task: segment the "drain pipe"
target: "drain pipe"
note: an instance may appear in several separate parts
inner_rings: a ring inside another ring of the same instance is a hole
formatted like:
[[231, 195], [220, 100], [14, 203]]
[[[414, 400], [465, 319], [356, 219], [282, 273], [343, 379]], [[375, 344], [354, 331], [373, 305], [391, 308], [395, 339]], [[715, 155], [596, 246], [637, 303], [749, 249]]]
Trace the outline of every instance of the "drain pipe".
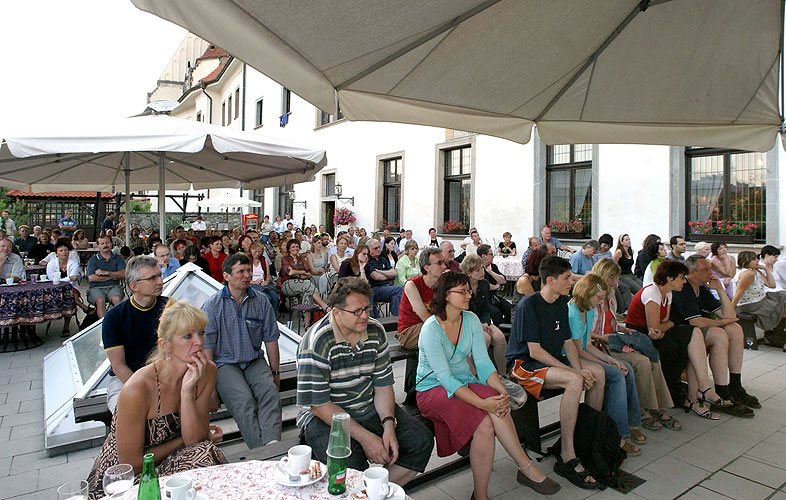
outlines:
[[206, 83], [203, 81], [201, 81], [200, 84], [202, 92], [205, 95], [209, 102], [208, 115], [208, 123], [212, 125], [213, 107], [213, 101], [212, 99], [206, 91]]
[[244, 61], [242, 68], [242, 93], [241, 104], [241, 130], [245, 131], [246, 127], [246, 79], [247, 65]]

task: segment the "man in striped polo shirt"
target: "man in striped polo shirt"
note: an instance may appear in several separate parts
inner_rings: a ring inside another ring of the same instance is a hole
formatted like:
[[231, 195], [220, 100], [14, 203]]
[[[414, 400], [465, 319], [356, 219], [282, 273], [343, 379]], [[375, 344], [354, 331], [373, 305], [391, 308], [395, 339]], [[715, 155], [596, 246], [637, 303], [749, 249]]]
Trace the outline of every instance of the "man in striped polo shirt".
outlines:
[[352, 453], [347, 466], [364, 471], [370, 462], [388, 467], [390, 480], [402, 486], [426, 468], [434, 443], [433, 435], [423, 424], [396, 405], [392, 385], [394, 381], [384, 328], [375, 320], [369, 318], [371, 288], [365, 280], [350, 277], [339, 279], [329, 299], [332, 309], [328, 315], [310, 328], [301, 341], [298, 352], [298, 371], [297, 404], [302, 407], [297, 420], [301, 437], [312, 449], [317, 458], [324, 463], [333, 413], [347, 412], [351, 418]]

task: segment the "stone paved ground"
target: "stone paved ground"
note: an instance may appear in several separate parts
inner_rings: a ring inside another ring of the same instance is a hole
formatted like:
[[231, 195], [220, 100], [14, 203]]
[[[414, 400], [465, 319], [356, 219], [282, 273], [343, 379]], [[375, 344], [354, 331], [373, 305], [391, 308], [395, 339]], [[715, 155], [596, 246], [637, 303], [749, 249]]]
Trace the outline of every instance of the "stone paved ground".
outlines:
[[[664, 430], [646, 433], [650, 442], [643, 447], [644, 454], [627, 460], [623, 467], [648, 481], [623, 497], [630, 500], [675, 498], [698, 499], [786, 499], [786, 353], [765, 347], [758, 351], [746, 351], [743, 378], [746, 387], [763, 401], [763, 407], [751, 421], [723, 416], [717, 423], [673, 411], [686, 427], [680, 432]], [[56, 487], [67, 481], [86, 477], [98, 451], [96, 447], [49, 458], [44, 450], [43, 425], [42, 366], [44, 355], [59, 347], [62, 322], [54, 322], [44, 345], [36, 349], [16, 353], [0, 354], [0, 499], [54, 499]], [[502, 500], [539, 497], [529, 489], [519, 486], [515, 480], [515, 465], [499, 445], [489, 492], [495, 498]], [[426, 485], [410, 493], [415, 500], [468, 499], [472, 490], [471, 471], [465, 469], [434, 483]], [[576, 488], [552, 473], [552, 477], [563, 483], [563, 489], [555, 498], [624, 498], [615, 491], [590, 492]], [[555, 418], [555, 399], [541, 405], [542, 419]], [[548, 460], [540, 466], [551, 472], [553, 460]]]

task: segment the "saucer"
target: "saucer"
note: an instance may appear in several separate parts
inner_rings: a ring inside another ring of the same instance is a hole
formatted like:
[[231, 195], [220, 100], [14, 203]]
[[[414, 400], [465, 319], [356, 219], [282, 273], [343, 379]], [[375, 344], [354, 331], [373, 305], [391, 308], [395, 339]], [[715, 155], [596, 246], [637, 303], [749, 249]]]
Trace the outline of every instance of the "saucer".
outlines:
[[[307, 481], [290, 481], [288, 475], [276, 467], [274, 474], [274, 480], [278, 483], [284, 486], [299, 487], [310, 485], [322, 480], [327, 475], [327, 466], [320, 463], [321, 470], [322, 474], [318, 478]], [[311, 462], [312, 466], [319, 461], [313, 460]]]
[[[403, 500], [406, 498], [406, 494], [403, 488], [395, 483], [389, 482], [391, 489], [391, 494], [388, 496], [383, 498], [383, 500]], [[361, 487], [354, 489], [350, 495], [350, 498], [354, 500], [366, 500], [369, 498], [365, 491], [366, 490]]]

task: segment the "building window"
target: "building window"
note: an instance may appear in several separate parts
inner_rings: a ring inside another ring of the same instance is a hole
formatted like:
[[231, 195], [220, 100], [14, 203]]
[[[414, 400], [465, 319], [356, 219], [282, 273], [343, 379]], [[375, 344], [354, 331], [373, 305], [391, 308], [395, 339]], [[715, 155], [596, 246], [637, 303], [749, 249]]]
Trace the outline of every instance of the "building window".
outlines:
[[235, 97], [234, 116], [236, 120], [239, 117], [240, 105], [240, 91], [239, 86], [235, 91]]
[[336, 176], [334, 173], [323, 175], [323, 192], [322, 197], [331, 197], [335, 196], [335, 190], [334, 192]]
[[[262, 189], [255, 189], [251, 191], [251, 199], [258, 202], [263, 205], [260, 207], [253, 207], [250, 209], [252, 214], [253, 213], [260, 215], [261, 220], [264, 211], [264, 193], [265, 191], [263, 187]], [[260, 225], [262, 221], [260, 221]]]
[[294, 188], [292, 184], [282, 186], [278, 187], [278, 202], [277, 206], [278, 210], [278, 214], [283, 218], [288, 212], [291, 215], [293, 211], [293, 204], [289, 197], [289, 192], [293, 190]]
[[202, 119], [202, 114], [201, 112], [197, 112], [196, 117], [196, 121], [200, 122], [204, 121]]
[[401, 219], [401, 179], [403, 163], [403, 159], [400, 157], [382, 160], [383, 168], [383, 196], [382, 217], [388, 224], [396, 227], [400, 227]]
[[[687, 221], [685, 231], [690, 239], [699, 240], [703, 234], [712, 234], [718, 232], [728, 234], [752, 234], [754, 241], [764, 241], [766, 236], [766, 154], [762, 153], [722, 150], [714, 148], [686, 148], [687, 191], [686, 196]], [[718, 221], [728, 229], [717, 231]]]
[[291, 112], [291, 91], [283, 86], [282, 88], [281, 116], [287, 114]]
[[227, 115], [227, 125], [231, 124], [232, 120], [232, 111], [233, 105], [232, 96], [231, 94], [228, 98]]
[[458, 148], [445, 150], [444, 157], [445, 168], [444, 173], [444, 207], [445, 221], [451, 220], [461, 222], [468, 228], [470, 227], [471, 189], [471, 145]]
[[339, 105], [338, 109], [338, 113], [336, 115], [332, 115], [325, 111], [319, 109], [319, 121], [318, 126], [322, 126], [344, 119], [344, 115]]
[[226, 102], [222, 102], [222, 126], [226, 126]]
[[256, 102], [256, 106], [255, 107], [256, 111], [255, 116], [255, 127], [261, 127], [263, 123], [263, 98], [259, 98]]
[[547, 183], [546, 212], [547, 222], [556, 221], [561, 222], [580, 221], [583, 225], [582, 235], [591, 235], [592, 207], [592, 144], [575, 144], [573, 145], [556, 145], [547, 147], [547, 156], [546, 175]]

